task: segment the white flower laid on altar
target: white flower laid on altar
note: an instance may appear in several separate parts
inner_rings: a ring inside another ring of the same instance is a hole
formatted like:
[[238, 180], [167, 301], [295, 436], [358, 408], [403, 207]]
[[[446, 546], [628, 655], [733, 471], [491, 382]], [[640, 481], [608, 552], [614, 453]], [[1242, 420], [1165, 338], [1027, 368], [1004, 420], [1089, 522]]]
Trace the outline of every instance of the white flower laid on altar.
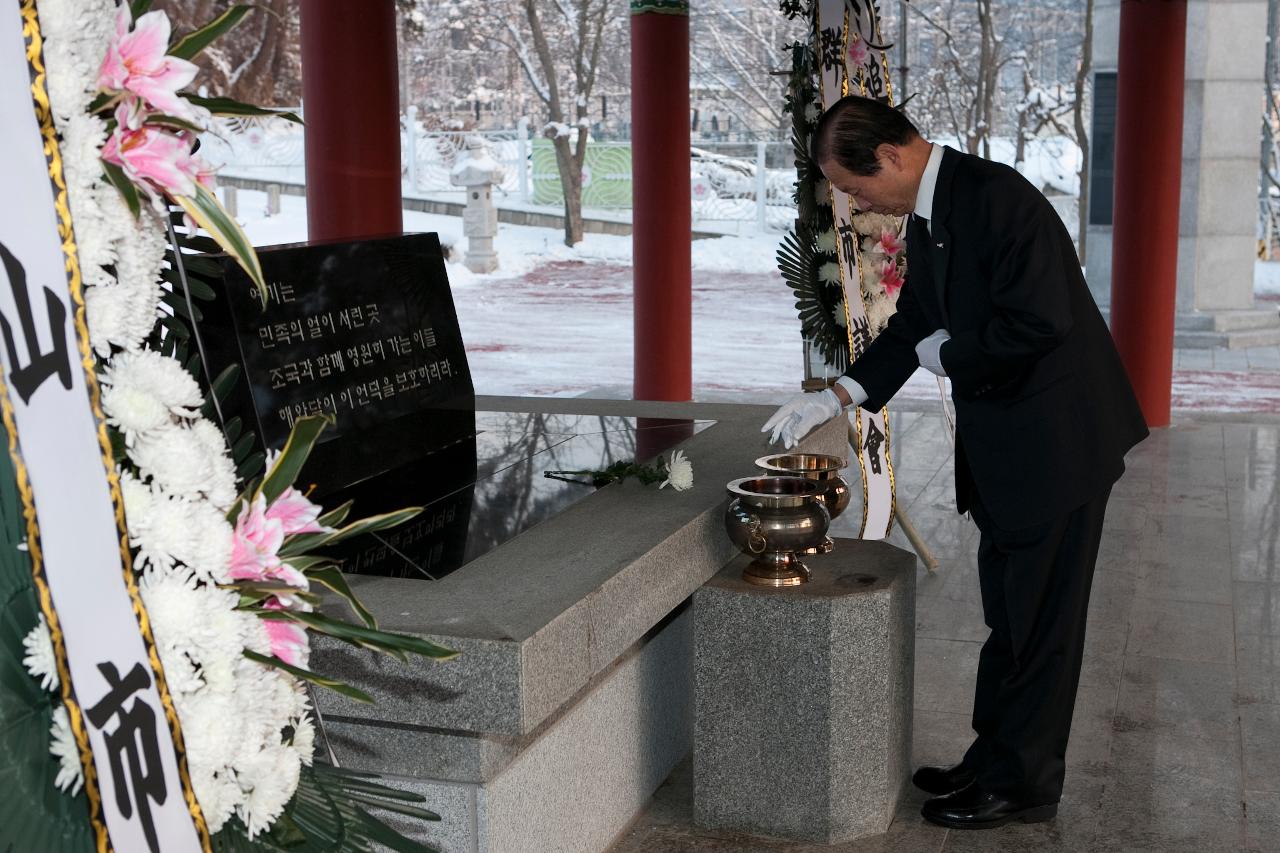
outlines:
[[675, 450], [666, 462], [667, 478], [658, 487], [663, 488], [670, 484], [677, 491], [684, 491], [693, 487], [693, 472], [692, 463], [684, 456], [684, 452], [680, 450]]

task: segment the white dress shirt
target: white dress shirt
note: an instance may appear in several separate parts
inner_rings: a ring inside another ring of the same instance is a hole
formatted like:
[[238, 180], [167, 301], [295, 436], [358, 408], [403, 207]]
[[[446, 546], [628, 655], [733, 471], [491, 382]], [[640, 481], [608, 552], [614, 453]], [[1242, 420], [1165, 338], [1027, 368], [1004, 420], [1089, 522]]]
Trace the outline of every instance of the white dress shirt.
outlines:
[[[931, 236], [932, 233], [932, 213], [937, 181], [943, 154], [943, 146], [933, 143], [930, 154], [919, 185], [913, 214], [924, 220]], [[849, 394], [855, 406], [869, 398], [862, 386], [850, 377], [843, 375], [835, 381], [844, 387]]]

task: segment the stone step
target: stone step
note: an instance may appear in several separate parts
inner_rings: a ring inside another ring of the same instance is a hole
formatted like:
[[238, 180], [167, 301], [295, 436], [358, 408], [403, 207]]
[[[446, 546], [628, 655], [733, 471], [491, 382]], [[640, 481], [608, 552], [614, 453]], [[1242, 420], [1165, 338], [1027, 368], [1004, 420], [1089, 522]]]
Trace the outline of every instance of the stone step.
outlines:
[[1264, 308], [1246, 310], [1206, 312], [1192, 312], [1176, 315], [1176, 326], [1180, 331], [1197, 332], [1201, 331], [1230, 332], [1280, 327], [1280, 311], [1274, 308]]
[[1280, 324], [1273, 328], [1249, 329], [1230, 331], [1189, 331], [1177, 328], [1174, 337], [1174, 346], [1178, 348], [1193, 349], [1213, 349], [1217, 348], [1240, 349], [1259, 347], [1280, 346]]

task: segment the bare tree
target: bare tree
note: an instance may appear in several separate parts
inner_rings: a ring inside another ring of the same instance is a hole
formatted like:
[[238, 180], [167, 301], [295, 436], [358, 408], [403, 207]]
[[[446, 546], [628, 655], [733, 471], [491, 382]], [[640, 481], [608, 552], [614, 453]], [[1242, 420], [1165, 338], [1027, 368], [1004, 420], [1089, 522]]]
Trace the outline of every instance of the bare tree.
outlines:
[[[301, 102], [301, 76], [299, 4], [293, 0], [258, 0], [255, 9], [231, 31], [203, 51], [195, 60], [201, 68], [199, 84], [228, 97], [254, 104], [295, 107]], [[167, 12], [175, 32], [188, 32], [206, 24], [227, 10], [227, 0], [157, 0], [153, 7]]]

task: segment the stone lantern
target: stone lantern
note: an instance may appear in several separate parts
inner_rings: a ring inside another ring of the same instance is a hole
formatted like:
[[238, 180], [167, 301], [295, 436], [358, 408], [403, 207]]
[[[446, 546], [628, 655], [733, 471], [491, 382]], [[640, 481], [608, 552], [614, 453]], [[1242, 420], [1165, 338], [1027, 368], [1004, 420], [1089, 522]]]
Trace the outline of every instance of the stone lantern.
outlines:
[[502, 169], [489, 155], [484, 140], [476, 135], [466, 139], [466, 148], [451, 171], [450, 177], [452, 185], [465, 187], [466, 201], [463, 216], [464, 234], [469, 242], [464, 262], [469, 270], [479, 273], [493, 272], [499, 265], [493, 242], [497, 229], [497, 215], [492, 196], [492, 185], [502, 180]]

